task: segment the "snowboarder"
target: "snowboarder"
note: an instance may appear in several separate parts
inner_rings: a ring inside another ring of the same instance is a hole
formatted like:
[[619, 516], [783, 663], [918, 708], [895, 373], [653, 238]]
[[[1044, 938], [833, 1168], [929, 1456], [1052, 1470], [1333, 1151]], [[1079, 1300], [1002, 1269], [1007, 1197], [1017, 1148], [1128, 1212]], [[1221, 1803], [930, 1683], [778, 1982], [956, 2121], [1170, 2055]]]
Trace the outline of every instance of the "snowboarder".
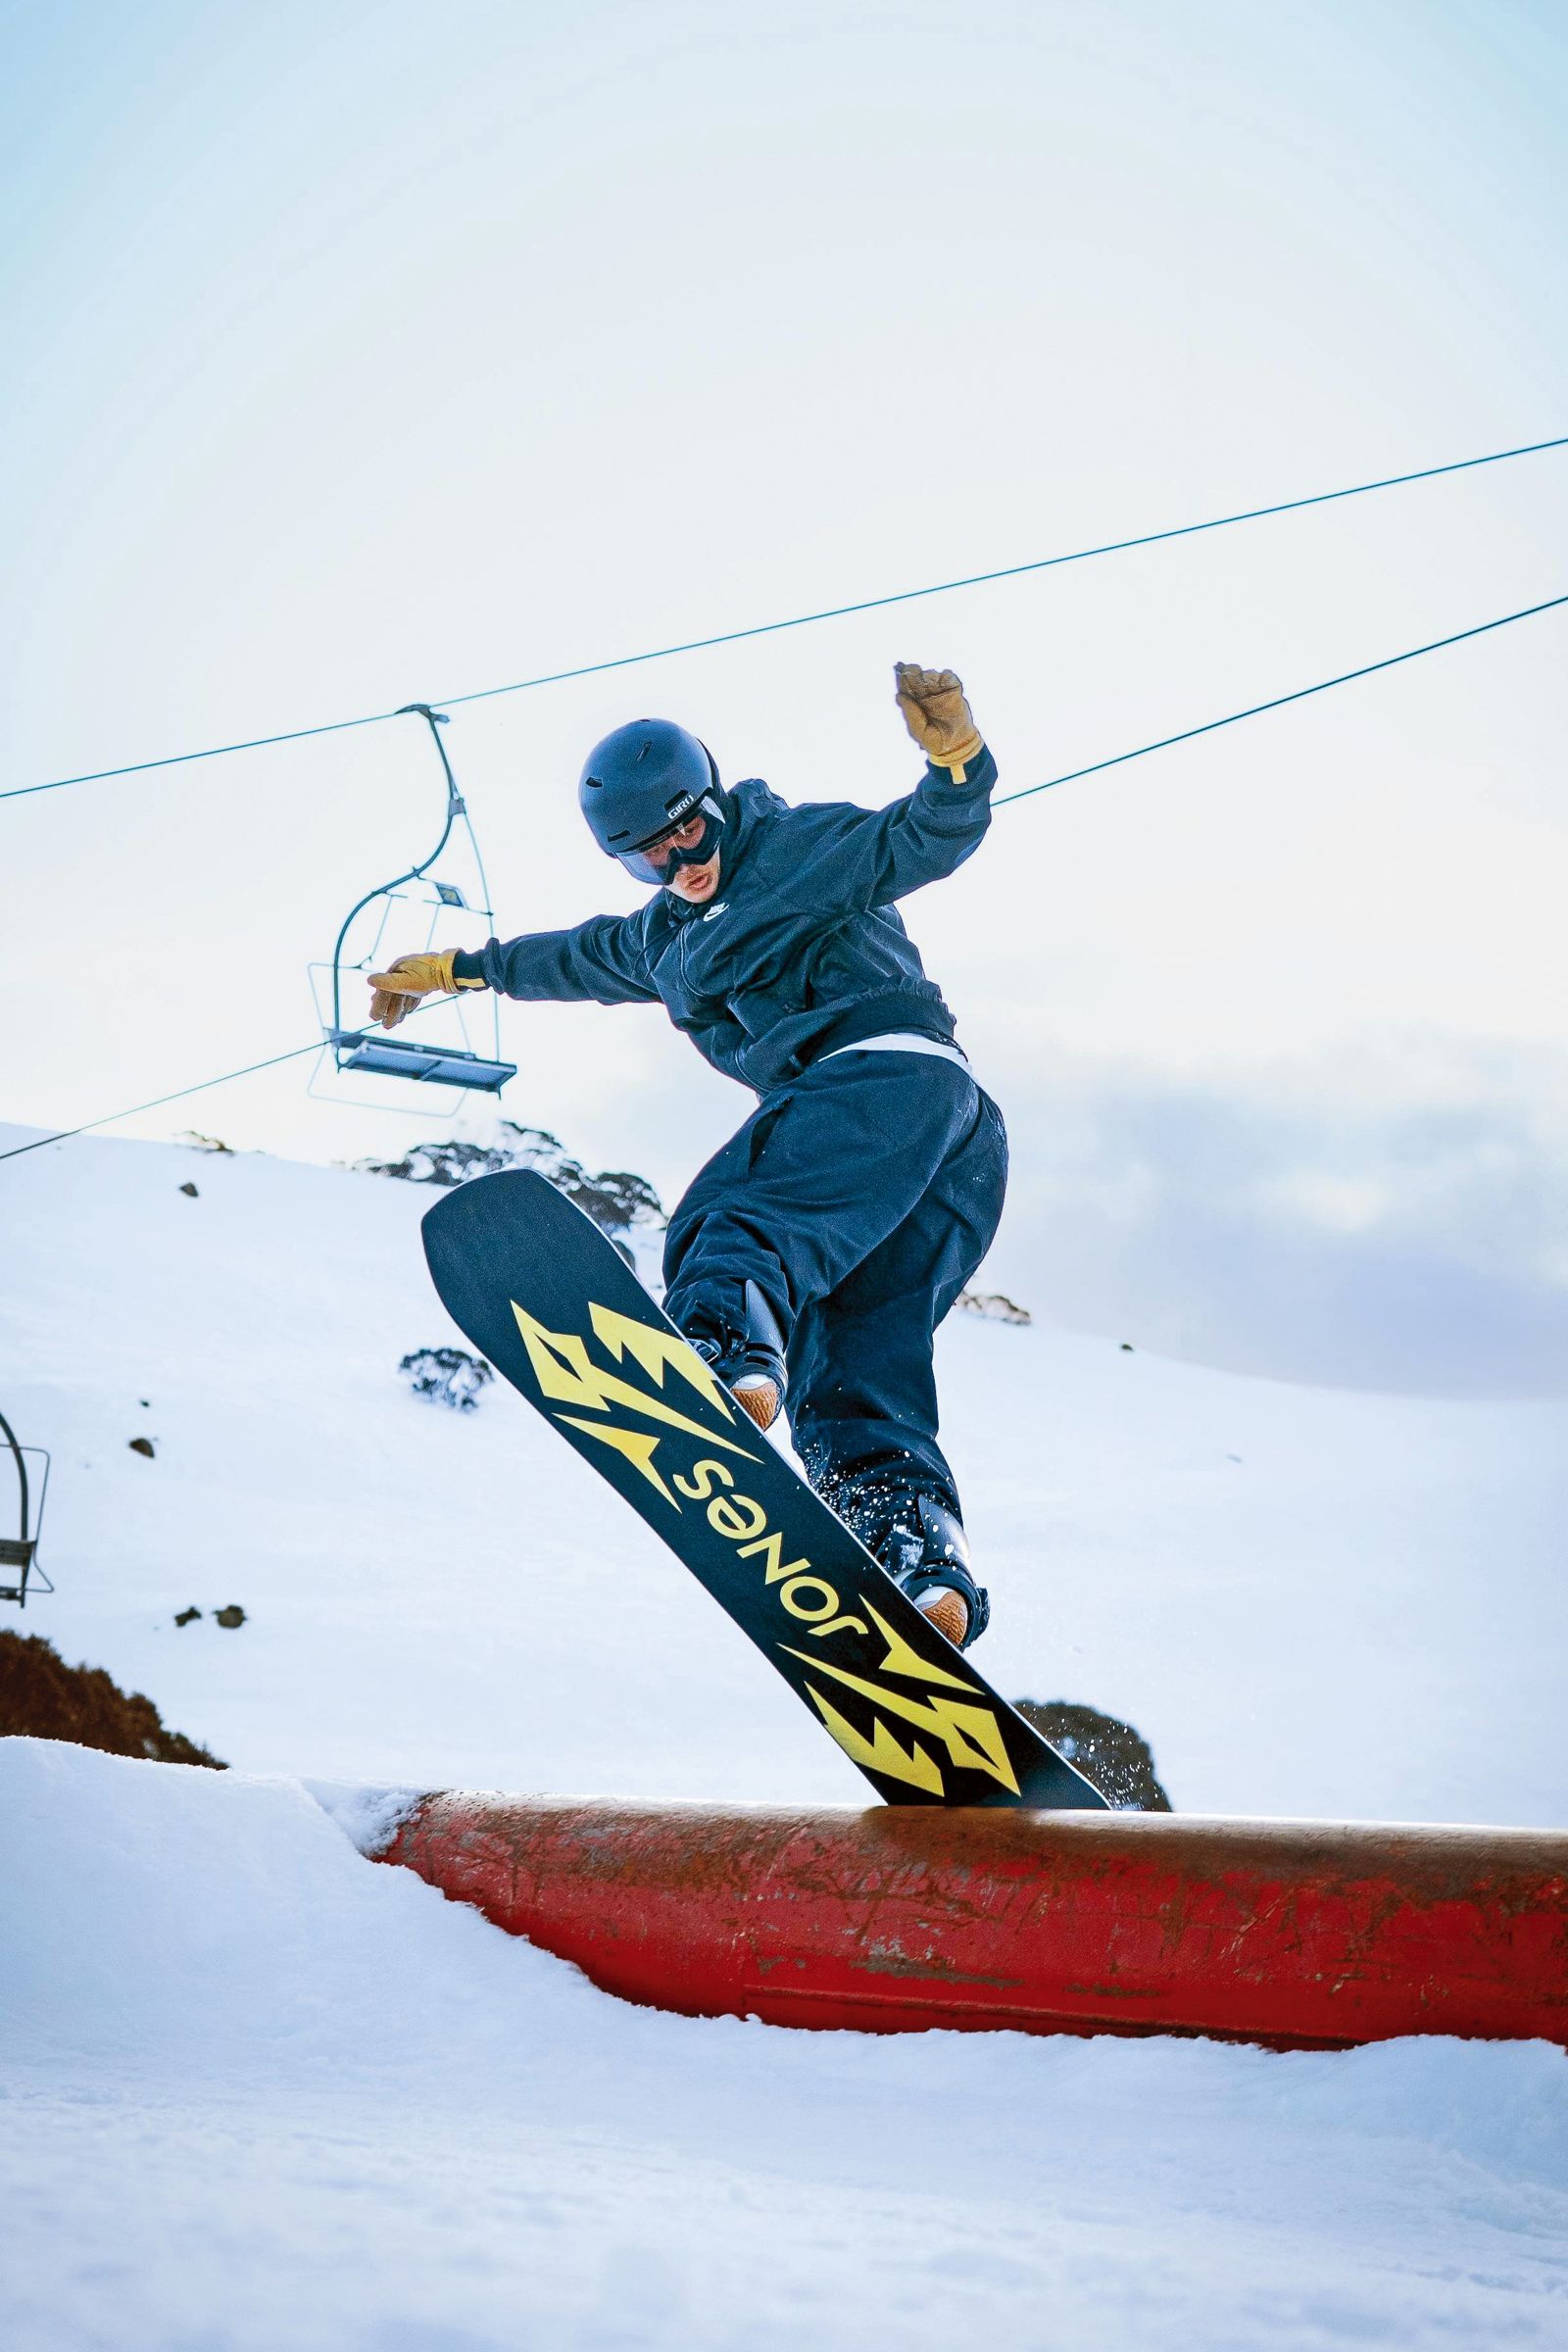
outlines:
[[939, 1446], [932, 1334], [988, 1250], [1002, 1212], [1008, 1153], [1001, 1112], [972, 1077], [950, 1011], [905, 929], [894, 902], [956, 870], [988, 828], [996, 767], [954, 672], [896, 665], [897, 704], [929, 764], [914, 791], [876, 811], [839, 803], [790, 807], [755, 778], [725, 789], [705, 744], [669, 720], [633, 720], [594, 748], [580, 778], [579, 804], [600, 847], [657, 894], [638, 911], [466, 951], [405, 956], [371, 978], [373, 1018], [392, 1029], [428, 994], [490, 987], [520, 1001], [660, 1002], [714, 1067], [758, 1093], [758, 1108], [698, 1175], [671, 1216], [664, 1249], [665, 1309], [762, 1429], [790, 1396], [792, 1436], [808, 1476], [929, 1618], [959, 1647], [984, 1631], [990, 1603], [973, 1578], [953, 1474]]

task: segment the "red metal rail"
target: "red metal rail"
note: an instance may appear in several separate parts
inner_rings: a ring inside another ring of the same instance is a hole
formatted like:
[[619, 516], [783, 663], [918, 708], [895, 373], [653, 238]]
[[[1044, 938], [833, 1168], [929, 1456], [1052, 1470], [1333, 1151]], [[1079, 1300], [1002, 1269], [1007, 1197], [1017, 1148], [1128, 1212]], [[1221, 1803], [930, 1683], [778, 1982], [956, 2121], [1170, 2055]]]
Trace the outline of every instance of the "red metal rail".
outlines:
[[1289, 2047], [1344, 2045], [1419, 2033], [1568, 2041], [1568, 1835], [1508, 1830], [923, 1808], [799, 1812], [514, 1798], [456, 1792], [426, 1798], [385, 1854], [508, 1930], [578, 1964], [599, 1986], [632, 2000], [694, 2015], [742, 2014], [791, 2026], [883, 2031], [1003, 2028], [1032, 2032], [1205, 2034]]

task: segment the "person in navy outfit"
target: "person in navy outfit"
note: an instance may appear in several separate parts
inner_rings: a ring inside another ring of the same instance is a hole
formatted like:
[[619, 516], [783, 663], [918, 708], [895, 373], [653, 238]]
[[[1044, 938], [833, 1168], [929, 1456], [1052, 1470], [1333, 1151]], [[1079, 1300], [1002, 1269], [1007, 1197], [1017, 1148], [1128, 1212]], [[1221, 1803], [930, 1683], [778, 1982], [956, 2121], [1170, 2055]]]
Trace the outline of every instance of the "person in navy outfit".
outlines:
[[706, 745], [670, 720], [633, 720], [597, 744], [582, 772], [578, 798], [599, 845], [655, 893], [637, 911], [444, 955], [405, 956], [371, 978], [373, 1017], [390, 1029], [433, 992], [487, 987], [521, 1001], [659, 1002], [712, 1066], [756, 1092], [757, 1109], [697, 1176], [671, 1216], [664, 1249], [665, 1309], [761, 1428], [789, 1401], [792, 1439], [811, 1481], [950, 1640], [965, 1647], [984, 1630], [990, 1603], [973, 1578], [954, 1475], [939, 1446], [932, 1335], [987, 1252], [1002, 1213], [1008, 1158], [1004, 1121], [956, 1042], [954, 1017], [904, 927], [897, 902], [953, 872], [976, 851], [988, 827], [997, 769], [954, 672], [897, 664], [897, 703], [928, 764], [913, 791], [876, 810], [839, 802], [791, 807], [756, 778], [725, 789]]

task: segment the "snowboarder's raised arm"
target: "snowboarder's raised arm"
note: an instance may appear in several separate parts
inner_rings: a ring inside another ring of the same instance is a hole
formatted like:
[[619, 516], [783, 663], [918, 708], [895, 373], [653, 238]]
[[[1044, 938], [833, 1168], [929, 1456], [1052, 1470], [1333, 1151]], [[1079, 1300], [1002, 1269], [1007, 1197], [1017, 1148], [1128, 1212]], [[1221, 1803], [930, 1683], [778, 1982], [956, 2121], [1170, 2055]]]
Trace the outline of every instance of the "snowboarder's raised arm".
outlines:
[[954, 872], [977, 849], [991, 822], [990, 793], [997, 779], [996, 763], [976, 727], [959, 679], [952, 670], [932, 670], [902, 662], [896, 665], [897, 700], [912, 737], [927, 756], [927, 772], [913, 792], [876, 811], [842, 808], [821, 812], [828, 819], [813, 863], [813, 884], [835, 905], [863, 909], [885, 905]]
[[491, 939], [483, 950], [407, 956], [397, 958], [386, 971], [369, 975], [372, 992], [371, 1018], [388, 1030], [398, 1025], [428, 995], [488, 987], [520, 1001], [590, 1001], [605, 1004], [657, 1001], [658, 993], [648, 976], [637, 917], [601, 915], [569, 930], [521, 936], [506, 943]]

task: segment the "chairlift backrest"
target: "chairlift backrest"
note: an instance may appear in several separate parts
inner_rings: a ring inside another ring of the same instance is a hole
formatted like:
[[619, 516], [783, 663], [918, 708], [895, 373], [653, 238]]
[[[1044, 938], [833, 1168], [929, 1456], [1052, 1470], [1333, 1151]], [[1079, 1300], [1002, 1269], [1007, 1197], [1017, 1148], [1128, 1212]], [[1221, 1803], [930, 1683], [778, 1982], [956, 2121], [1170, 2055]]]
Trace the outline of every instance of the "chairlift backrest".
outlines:
[[[21, 1446], [9, 1422], [0, 1413], [0, 1450], [9, 1450], [15, 1466], [19, 1491], [19, 1536], [0, 1536], [0, 1569], [20, 1570], [17, 1582], [0, 1584], [0, 1600], [13, 1600], [25, 1607], [30, 1575], [44, 1592], [53, 1592], [53, 1587], [36, 1562], [37, 1543], [47, 1486], [50, 1457], [46, 1449]], [[27, 1464], [29, 1456], [42, 1463], [43, 1473], [34, 1501]]]

